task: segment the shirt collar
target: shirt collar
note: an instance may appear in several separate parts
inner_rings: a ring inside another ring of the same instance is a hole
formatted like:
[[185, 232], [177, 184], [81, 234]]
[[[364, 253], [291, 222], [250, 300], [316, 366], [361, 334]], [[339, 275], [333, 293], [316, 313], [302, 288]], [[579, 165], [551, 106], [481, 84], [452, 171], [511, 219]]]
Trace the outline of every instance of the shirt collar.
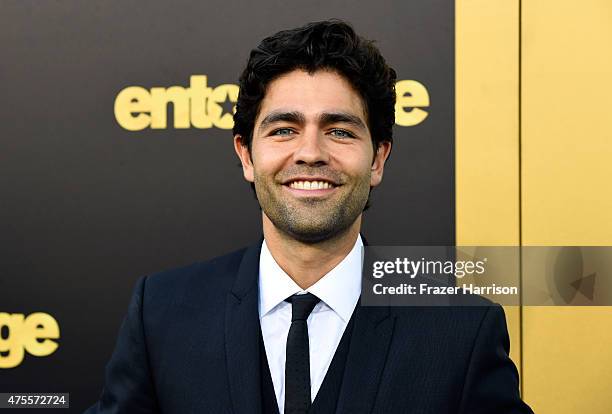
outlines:
[[[340, 316], [345, 322], [349, 320], [359, 298], [361, 289], [362, 253], [363, 242], [359, 234], [356, 241], [350, 253], [334, 268], [313, 285], [305, 290], [316, 296]], [[260, 253], [259, 278], [259, 311], [261, 318], [290, 296], [303, 291], [283, 270], [273, 258], [264, 239]]]

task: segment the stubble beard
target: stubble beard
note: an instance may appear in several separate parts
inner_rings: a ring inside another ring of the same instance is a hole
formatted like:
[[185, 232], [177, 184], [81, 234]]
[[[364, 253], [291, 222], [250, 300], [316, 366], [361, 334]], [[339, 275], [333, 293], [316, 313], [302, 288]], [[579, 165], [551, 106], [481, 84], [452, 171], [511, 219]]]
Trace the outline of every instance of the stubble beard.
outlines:
[[333, 238], [347, 231], [363, 211], [369, 196], [370, 186], [370, 176], [359, 177], [353, 186], [346, 183], [336, 190], [343, 193], [322, 200], [315, 198], [304, 198], [299, 200], [285, 193], [282, 187], [271, 179], [255, 174], [255, 188], [260, 205], [263, 211], [277, 229], [294, 239], [304, 243], [316, 243]]

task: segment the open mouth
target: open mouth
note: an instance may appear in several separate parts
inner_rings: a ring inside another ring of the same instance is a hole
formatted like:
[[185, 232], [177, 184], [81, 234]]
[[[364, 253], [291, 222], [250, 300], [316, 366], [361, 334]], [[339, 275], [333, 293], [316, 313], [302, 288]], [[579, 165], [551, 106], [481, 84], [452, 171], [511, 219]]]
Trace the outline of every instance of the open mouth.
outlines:
[[293, 189], [306, 190], [317, 190], [330, 189], [336, 187], [336, 185], [330, 182], [326, 181], [309, 181], [295, 180], [297, 181], [292, 181], [286, 184], [288, 186]]
[[300, 198], [326, 198], [336, 191], [336, 188], [340, 186], [340, 185], [322, 178], [312, 179], [308, 180], [301, 177], [286, 181], [283, 185], [293, 196]]

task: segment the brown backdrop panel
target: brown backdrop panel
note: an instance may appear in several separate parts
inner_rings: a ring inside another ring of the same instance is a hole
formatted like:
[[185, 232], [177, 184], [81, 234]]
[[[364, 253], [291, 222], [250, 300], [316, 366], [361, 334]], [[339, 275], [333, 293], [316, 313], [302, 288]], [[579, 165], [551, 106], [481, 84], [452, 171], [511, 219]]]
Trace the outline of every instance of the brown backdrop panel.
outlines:
[[[254, 242], [260, 235], [260, 212], [248, 185], [243, 181], [228, 129], [173, 128], [127, 131], [118, 125], [113, 112], [114, 98], [128, 86], [157, 87], [188, 86], [190, 75], [207, 75], [209, 86], [235, 84], [251, 48], [264, 36], [311, 21], [337, 17], [351, 21], [358, 32], [376, 42], [401, 79], [417, 80], [425, 86], [431, 99], [427, 118], [417, 126], [396, 128], [394, 149], [382, 187], [374, 194], [372, 209], [366, 213], [364, 230], [371, 244], [453, 244], [454, 236], [454, 8], [451, 0], [391, 1], [368, 2], [338, 1], [284, 2], [276, 1], [211, 1], [3, 2], [0, 17], [1, 84], [0, 105], [0, 312], [29, 314], [42, 311], [54, 317], [61, 328], [58, 350], [46, 357], [26, 356], [16, 368], [0, 369], [0, 391], [71, 392], [71, 411], [80, 412], [97, 398], [101, 389], [104, 365], [110, 356], [134, 281], [141, 275], [209, 258]], [[4, 328], [3, 339], [11, 334]]]

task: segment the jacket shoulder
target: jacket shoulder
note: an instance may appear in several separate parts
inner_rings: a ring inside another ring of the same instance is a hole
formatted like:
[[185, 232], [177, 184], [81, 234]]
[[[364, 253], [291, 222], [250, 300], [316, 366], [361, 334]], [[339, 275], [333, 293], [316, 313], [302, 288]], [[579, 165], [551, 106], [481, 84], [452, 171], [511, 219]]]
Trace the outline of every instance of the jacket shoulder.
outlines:
[[184, 266], [165, 270], [146, 276], [144, 289], [145, 301], [154, 303], [169, 302], [187, 304], [199, 302], [206, 298], [206, 293], [217, 295], [228, 293], [232, 286], [243, 256], [247, 248], [242, 248], [206, 261], [197, 262]]
[[[427, 341], [440, 342], [447, 342], [449, 338], [454, 338], [453, 347], [463, 347], [467, 350], [471, 348], [476, 338], [485, 331], [489, 329], [506, 329], [504, 310], [500, 305], [482, 297], [475, 296], [461, 301], [455, 301], [449, 306], [438, 306], [392, 307], [392, 313], [397, 317], [396, 324], [399, 328], [399, 332], [406, 335], [416, 335]], [[493, 317], [496, 323], [488, 326], [485, 321]]]

